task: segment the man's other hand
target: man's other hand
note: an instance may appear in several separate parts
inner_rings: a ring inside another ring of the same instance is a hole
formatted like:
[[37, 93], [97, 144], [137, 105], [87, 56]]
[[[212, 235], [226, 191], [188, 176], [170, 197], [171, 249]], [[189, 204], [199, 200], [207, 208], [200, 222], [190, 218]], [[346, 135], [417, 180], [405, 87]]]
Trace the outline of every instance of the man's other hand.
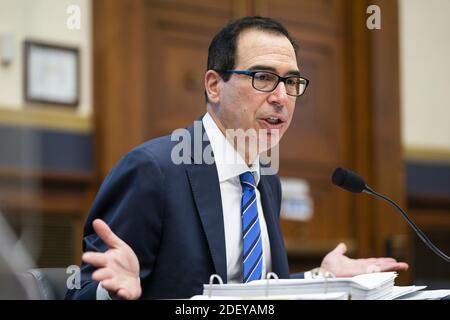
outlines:
[[337, 277], [348, 277], [355, 276], [360, 274], [376, 272], [395, 271], [403, 271], [408, 269], [408, 264], [403, 262], [398, 262], [392, 258], [379, 258], [357, 259], [352, 259], [344, 255], [347, 250], [345, 243], [340, 243], [337, 247], [325, 256], [320, 267], [332, 273]]
[[142, 291], [139, 278], [139, 263], [136, 255], [132, 249], [122, 240], [116, 235], [112, 231], [106, 223], [99, 219], [93, 220], [93, 227], [96, 233], [109, 248], [106, 252], [87, 252], [83, 254], [82, 259], [84, 262], [98, 268], [92, 275], [92, 280], [100, 282], [103, 288], [107, 290], [112, 295], [122, 299], [138, 299], [141, 295]]

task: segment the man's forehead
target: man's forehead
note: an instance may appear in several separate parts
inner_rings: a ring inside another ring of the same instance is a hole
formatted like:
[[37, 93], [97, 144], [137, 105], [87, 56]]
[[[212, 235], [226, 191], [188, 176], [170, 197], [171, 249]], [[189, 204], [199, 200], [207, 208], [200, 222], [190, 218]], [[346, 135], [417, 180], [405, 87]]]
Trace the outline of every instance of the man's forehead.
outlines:
[[236, 57], [235, 65], [244, 65], [247, 67], [257, 64], [259, 65], [282, 64], [288, 67], [293, 68], [297, 66], [295, 52], [291, 43], [288, 38], [283, 35], [272, 32], [250, 29], [251, 30], [246, 30], [240, 34], [237, 40]]

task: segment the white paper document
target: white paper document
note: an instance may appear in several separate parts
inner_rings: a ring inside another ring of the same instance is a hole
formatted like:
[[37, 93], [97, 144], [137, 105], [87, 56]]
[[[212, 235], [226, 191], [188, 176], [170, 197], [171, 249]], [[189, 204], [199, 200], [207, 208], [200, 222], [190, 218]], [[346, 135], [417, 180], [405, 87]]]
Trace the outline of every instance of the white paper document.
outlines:
[[334, 293], [302, 294], [290, 294], [282, 295], [260, 296], [219, 296], [197, 295], [192, 297], [191, 300], [348, 300], [349, 296], [347, 292], [332, 292]]
[[207, 284], [203, 284], [203, 294], [194, 296], [190, 299], [201, 300], [293, 300], [438, 300], [448, 296], [450, 300], [450, 290], [423, 290], [427, 286], [395, 286], [395, 280], [398, 274], [395, 272], [381, 272], [358, 275], [353, 277], [339, 278], [290, 279], [266, 279], [253, 281], [246, 284], [240, 283], [224, 284], [218, 275], [212, 275], [211, 279], [215, 278], [219, 280], [220, 284], [213, 284], [212, 280]]
[[[397, 276], [397, 272], [381, 272], [359, 275], [354, 277], [342, 278], [291, 279], [272, 279], [258, 280], [245, 284], [204, 284], [203, 297], [225, 297], [243, 299], [305, 299], [309, 300], [318, 299], [344, 299], [367, 300], [390, 299], [400, 296], [403, 292], [407, 293], [412, 292], [412, 288], [398, 290], [393, 295], [394, 285], [394, 281]], [[197, 296], [196, 299], [201, 298]]]
[[386, 299], [383, 300], [389, 300], [400, 299], [404, 296], [418, 291], [423, 289], [427, 287], [425, 286], [416, 286], [412, 285], [414, 286], [394, 286], [392, 291], [390, 295], [384, 298]]
[[399, 297], [398, 300], [439, 300], [445, 297], [450, 296], [450, 290], [425, 290], [423, 291], [419, 291], [415, 292]]

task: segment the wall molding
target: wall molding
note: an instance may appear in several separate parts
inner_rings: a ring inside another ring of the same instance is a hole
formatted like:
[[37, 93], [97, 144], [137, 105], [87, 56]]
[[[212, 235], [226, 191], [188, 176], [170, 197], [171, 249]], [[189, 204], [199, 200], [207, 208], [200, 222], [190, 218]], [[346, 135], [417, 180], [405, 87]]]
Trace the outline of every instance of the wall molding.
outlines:
[[89, 116], [82, 116], [78, 114], [76, 110], [66, 109], [61, 109], [61, 107], [49, 106], [29, 106], [18, 109], [0, 105], [0, 125], [25, 127], [63, 131], [81, 133], [91, 133], [93, 130], [93, 119]]
[[432, 163], [442, 164], [446, 164], [450, 165], [450, 149], [429, 148], [425, 147], [407, 147], [404, 151], [405, 161], [412, 161]]

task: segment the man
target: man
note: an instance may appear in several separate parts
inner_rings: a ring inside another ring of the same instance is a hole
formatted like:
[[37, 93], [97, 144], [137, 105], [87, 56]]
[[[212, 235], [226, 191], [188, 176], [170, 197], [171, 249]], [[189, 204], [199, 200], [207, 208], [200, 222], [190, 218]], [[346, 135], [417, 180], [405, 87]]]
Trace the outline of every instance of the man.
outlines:
[[[207, 137], [197, 149], [192, 142], [188, 163], [175, 163], [173, 150], [178, 144], [169, 137], [162, 137], [147, 142], [127, 154], [110, 173], [100, 189], [85, 226], [81, 289], [68, 291], [67, 298], [105, 299], [111, 297], [127, 299], [148, 298], [186, 298], [202, 293], [203, 284], [207, 283], [211, 274], [217, 274], [226, 282], [246, 282], [263, 278], [267, 272], [272, 271], [282, 278], [289, 278], [287, 258], [278, 222], [281, 202], [281, 187], [277, 175], [262, 175], [259, 155], [277, 144], [289, 126], [294, 111], [296, 98], [304, 93], [309, 81], [300, 76], [296, 56], [296, 46], [283, 26], [270, 18], [246, 17], [229, 24], [216, 35], [209, 48], [208, 69], [205, 75], [206, 114], [202, 117], [201, 130]], [[351, 259], [345, 256], [345, 244], [340, 244], [323, 259], [321, 267], [337, 276], [350, 276], [367, 272], [407, 269], [407, 265], [389, 258]], [[228, 133], [241, 129], [257, 140], [257, 146], [247, 148], [229, 137]], [[195, 161], [199, 155], [202, 160], [208, 147], [212, 150], [213, 162]], [[188, 132], [194, 137], [195, 127], [189, 127]], [[235, 161], [228, 161], [230, 154]]]

